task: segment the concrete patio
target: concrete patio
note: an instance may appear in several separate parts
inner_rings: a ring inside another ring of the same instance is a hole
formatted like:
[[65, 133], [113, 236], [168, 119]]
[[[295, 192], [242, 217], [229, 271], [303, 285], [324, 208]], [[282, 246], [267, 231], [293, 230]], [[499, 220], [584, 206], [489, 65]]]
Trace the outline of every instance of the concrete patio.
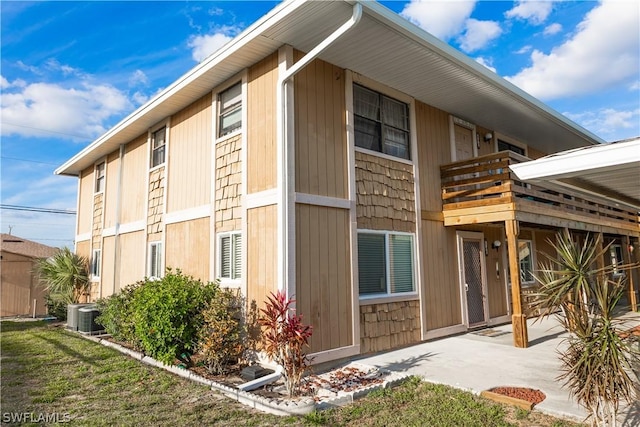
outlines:
[[[477, 393], [498, 386], [517, 386], [538, 389], [546, 394], [546, 399], [534, 408], [548, 414], [577, 421], [583, 421], [587, 415], [586, 411], [571, 398], [567, 390], [562, 387], [563, 381], [557, 380], [560, 364], [557, 353], [565, 344], [563, 340], [567, 336], [555, 318], [550, 318], [540, 321], [528, 320], [529, 334], [529, 348], [523, 349], [514, 347], [510, 323], [500, 326], [427, 342], [398, 350], [357, 358], [358, 362], [394, 371], [407, 373], [419, 376], [430, 382], [440, 383]], [[640, 403], [637, 402], [621, 414], [620, 421], [623, 426], [640, 426]], [[629, 327], [640, 324], [637, 314], [629, 313], [623, 317], [629, 321]]]

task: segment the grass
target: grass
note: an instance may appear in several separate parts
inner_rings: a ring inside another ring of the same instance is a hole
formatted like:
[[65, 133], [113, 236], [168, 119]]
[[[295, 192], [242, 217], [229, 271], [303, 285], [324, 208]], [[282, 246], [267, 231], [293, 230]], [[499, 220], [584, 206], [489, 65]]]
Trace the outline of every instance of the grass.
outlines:
[[58, 414], [59, 419], [71, 419], [70, 425], [104, 426], [117, 425], [156, 426], [160, 425], [309, 426], [319, 425], [334, 426], [388, 426], [392, 425], [415, 426], [421, 425], [440, 426], [571, 426], [575, 425], [535, 412], [519, 412], [514, 408], [493, 403], [468, 393], [424, 382], [414, 377], [397, 388], [377, 391], [349, 406], [313, 413], [305, 417], [277, 417], [247, 408], [205, 387], [156, 368], [145, 365], [113, 350], [85, 339], [62, 328], [37, 322], [1, 322], [1, 397], [2, 415], [14, 413]]

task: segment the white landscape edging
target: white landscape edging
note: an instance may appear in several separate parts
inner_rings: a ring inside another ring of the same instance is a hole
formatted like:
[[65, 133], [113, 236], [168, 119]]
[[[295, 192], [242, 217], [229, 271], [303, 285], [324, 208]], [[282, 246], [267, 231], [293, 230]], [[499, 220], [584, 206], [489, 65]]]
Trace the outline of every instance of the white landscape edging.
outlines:
[[351, 392], [340, 391], [336, 393], [334, 397], [327, 397], [317, 402], [311, 397], [303, 397], [295, 399], [277, 398], [268, 398], [209, 380], [187, 369], [172, 365], [167, 365], [151, 357], [130, 349], [104, 338], [79, 335], [93, 341], [114, 349], [144, 363], [173, 373], [179, 376], [202, 384], [246, 406], [268, 413], [281, 416], [296, 415], [306, 415], [317, 409], [319, 410], [337, 406], [343, 406], [377, 389], [393, 387], [406, 379], [410, 375], [394, 373], [384, 370], [379, 370], [387, 379], [379, 383], [369, 385]]

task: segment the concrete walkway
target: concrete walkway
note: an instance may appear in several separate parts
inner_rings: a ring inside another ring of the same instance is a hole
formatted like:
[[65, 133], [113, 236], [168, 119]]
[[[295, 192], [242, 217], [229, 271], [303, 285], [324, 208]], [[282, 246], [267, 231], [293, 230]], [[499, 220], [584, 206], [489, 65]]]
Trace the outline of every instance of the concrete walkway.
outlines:
[[[568, 391], [561, 386], [563, 382], [556, 379], [559, 374], [560, 363], [556, 351], [564, 346], [563, 338], [567, 337], [557, 320], [549, 318], [538, 322], [529, 319], [529, 347], [525, 349], [513, 348], [513, 337], [510, 324], [500, 326], [456, 336], [436, 340], [401, 349], [359, 358], [355, 361], [365, 364], [387, 369], [391, 371], [404, 372], [422, 377], [427, 381], [444, 384], [476, 393], [498, 386], [517, 386], [538, 389], [545, 393], [546, 399], [535, 408], [554, 416], [581, 421], [585, 419], [587, 412], [570, 397]], [[640, 403], [636, 403], [621, 415], [620, 420], [624, 426], [640, 426]], [[634, 322], [638, 324], [637, 316]]]

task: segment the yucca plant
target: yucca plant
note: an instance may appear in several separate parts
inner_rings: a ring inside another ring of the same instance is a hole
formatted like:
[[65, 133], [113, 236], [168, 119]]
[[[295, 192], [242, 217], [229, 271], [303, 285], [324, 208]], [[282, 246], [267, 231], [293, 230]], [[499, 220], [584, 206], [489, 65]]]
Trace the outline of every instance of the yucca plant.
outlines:
[[39, 276], [40, 283], [49, 294], [50, 299], [55, 303], [70, 304], [79, 303], [83, 297], [89, 294], [90, 286], [88, 270], [88, 259], [72, 252], [69, 248], [65, 247], [57, 251], [52, 257], [39, 260], [36, 266], [36, 271]]
[[[557, 235], [555, 242], [549, 242], [556, 251], [556, 257], [547, 256], [548, 259], [534, 276], [541, 286], [536, 296], [536, 305], [540, 310], [543, 318], [555, 313], [569, 335], [567, 348], [559, 352], [563, 371], [559, 377], [579, 403], [587, 409], [593, 425], [615, 426], [621, 400], [631, 404], [638, 395], [638, 374], [633, 370], [638, 361], [638, 354], [632, 347], [632, 336], [625, 333], [625, 322], [614, 318], [613, 313], [625, 290], [625, 276], [620, 276], [616, 282], [610, 279], [614, 266], [598, 266], [598, 261], [609, 248], [602, 248], [600, 237], [587, 236], [581, 245], [567, 230]], [[635, 265], [617, 265], [617, 270], [628, 270]]]

